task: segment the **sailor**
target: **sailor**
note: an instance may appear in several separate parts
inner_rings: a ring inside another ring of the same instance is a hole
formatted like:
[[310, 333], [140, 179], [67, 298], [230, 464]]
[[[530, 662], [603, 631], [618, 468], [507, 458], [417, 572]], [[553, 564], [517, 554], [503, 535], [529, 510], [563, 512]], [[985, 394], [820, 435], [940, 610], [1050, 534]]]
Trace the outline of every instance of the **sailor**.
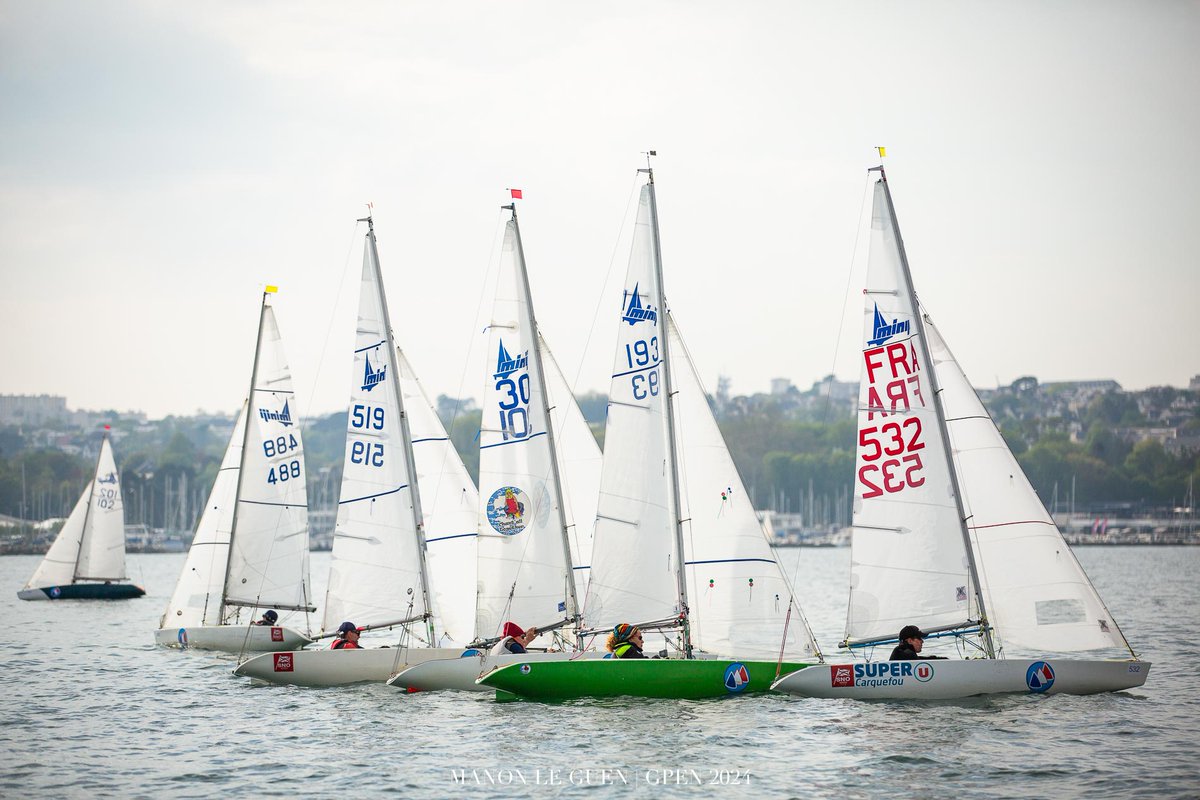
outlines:
[[606, 647], [613, 654], [613, 658], [624, 659], [642, 659], [646, 658], [642, 650], [644, 639], [640, 628], [624, 623], [620, 623], [614, 627], [613, 632], [608, 639]]
[[278, 619], [278, 613], [274, 610], [267, 610], [263, 615], [261, 619], [253, 624], [264, 626], [274, 626]]
[[353, 623], [348, 621], [342, 623], [337, 630], [337, 636], [332, 643], [330, 649], [334, 650], [349, 649], [362, 649], [358, 643], [360, 633], [362, 629], [358, 627]]
[[513, 622], [506, 621], [502, 630], [502, 638], [490, 651], [490, 655], [509, 654], [523, 654], [527, 652], [526, 647], [540, 634], [536, 626], [531, 626], [526, 632]]
[[941, 656], [920, 656], [926, 634], [914, 625], [905, 625], [898, 634], [899, 642], [891, 653], [890, 660], [924, 660], [945, 659]]

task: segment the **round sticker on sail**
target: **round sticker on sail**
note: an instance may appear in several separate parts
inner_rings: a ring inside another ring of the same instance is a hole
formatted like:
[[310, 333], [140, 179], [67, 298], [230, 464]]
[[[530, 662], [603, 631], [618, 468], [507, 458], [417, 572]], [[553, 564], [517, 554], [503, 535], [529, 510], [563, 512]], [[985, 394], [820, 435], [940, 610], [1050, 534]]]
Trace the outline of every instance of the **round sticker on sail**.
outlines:
[[507, 486], [496, 490], [490, 497], [487, 506], [486, 512], [489, 523], [500, 534], [510, 536], [520, 533], [528, 526], [528, 515], [532, 510], [529, 496], [517, 487]]

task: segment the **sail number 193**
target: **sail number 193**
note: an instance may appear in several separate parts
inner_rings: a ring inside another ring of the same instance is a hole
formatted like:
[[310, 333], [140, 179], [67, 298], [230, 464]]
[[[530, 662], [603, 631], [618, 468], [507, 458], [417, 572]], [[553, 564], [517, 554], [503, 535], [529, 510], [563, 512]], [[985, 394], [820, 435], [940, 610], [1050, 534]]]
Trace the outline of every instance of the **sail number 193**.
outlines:
[[659, 395], [659, 372], [657, 368], [660, 358], [657, 337], [651, 337], [649, 341], [640, 339], [625, 345], [628, 369], [635, 369], [641, 367], [654, 366], [648, 372], [638, 372], [631, 375], [631, 386], [634, 398], [640, 400]]

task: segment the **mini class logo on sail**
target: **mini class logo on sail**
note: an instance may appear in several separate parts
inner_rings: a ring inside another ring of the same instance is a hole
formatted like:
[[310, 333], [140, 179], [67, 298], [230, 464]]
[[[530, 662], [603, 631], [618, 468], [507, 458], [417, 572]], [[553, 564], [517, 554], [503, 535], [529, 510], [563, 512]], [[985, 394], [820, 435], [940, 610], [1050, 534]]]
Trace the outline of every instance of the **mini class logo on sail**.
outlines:
[[528, 517], [526, 512], [529, 507], [530, 500], [527, 494], [516, 486], [504, 486], [493, 492], [488, 501], [486, 513], [490, 526], [499, 533], [506, 536], [516, 535], [528, 526]]
[[497, 365], [497, 369], [493, 377], [497, 379], [506, 379], [515, 372], [522, 369], [527, 369], [528, 365], [528, 350], [513, 358], [505, 348], [502, 338], [499, 342]]
[[373, 369], [370, 360], [368, 353], [365, 359], [365, 370], [364, 377], [361, 389], [366, 392], [370, 391], [385, 380], [387, 365], [385, 364], [378, 369]]
[[118, 484], [118, 478], [115, 472], [110, 472], [104, 477], [96, 479], [98, 483], [103, 484]]
[[639, 290], [641, 284], [636, 284], [632, 293], [625, 291], [622, 304], [625, 309], [621, 319], [632, 326], [640, 322], [647, 321], [657, 324], [657, 313], [651, 304], [643, 306]]
[[910, 321], [906, 320], [902, 322], [895, 319], [889, 324], [880, 312], [876, 302], [874, 310], [873, 338], [867, 340], [867, 344], [871, 346], [881, 345], [893, 337], [900, 334], [908, 334], [910, 330]]
[[275, 411], [265, 408], [259, 408], [259, 414], [264, 422], [268, 422], [275, 421], [286, 427], [292, 425], [293, 421], [290, 413], [289, 402], [285, 400], [283, 407], [280, 411]]

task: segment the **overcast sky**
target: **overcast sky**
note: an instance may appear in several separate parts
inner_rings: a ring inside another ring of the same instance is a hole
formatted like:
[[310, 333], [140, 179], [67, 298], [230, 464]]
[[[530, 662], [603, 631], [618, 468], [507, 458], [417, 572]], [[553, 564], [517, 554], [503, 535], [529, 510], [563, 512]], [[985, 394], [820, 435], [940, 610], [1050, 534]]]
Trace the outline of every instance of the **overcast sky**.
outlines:
[[371, 201], [397, 337], [432, 394], [480, 396], [485, 293], [497, 259], [508, 186], [525, 190], [519, 212], [542, 332], [579, 392], [606, 389], [642, 150], [654, 148], [667, 296], [709, 390], [726, 374], [736, 394], [766, 391], [776, 376], [805, 388], [828, 373], [856, 381], [866, 237], [867, 170], [881, 144], [918, 292], [974, 384], [986, 387], [1031, 374], [1044, 381], [1113, 378], [1129, 389], [1186, 383], [1200, 371], [1196, 331], [1200, 276], [1194, 244], [1200, 201], [1191, 169], [1200, 141], [1200, 8], [1197, 2], [612, 2], [608, 3], [0, 2], [0, 393], [65, 395], [71, 408], [141, 409], [151, 416], [237, 409], [248, 386], [262, 285], [278, 283], [277, 312], [305, 414], [346, 408], [366, 202]]

